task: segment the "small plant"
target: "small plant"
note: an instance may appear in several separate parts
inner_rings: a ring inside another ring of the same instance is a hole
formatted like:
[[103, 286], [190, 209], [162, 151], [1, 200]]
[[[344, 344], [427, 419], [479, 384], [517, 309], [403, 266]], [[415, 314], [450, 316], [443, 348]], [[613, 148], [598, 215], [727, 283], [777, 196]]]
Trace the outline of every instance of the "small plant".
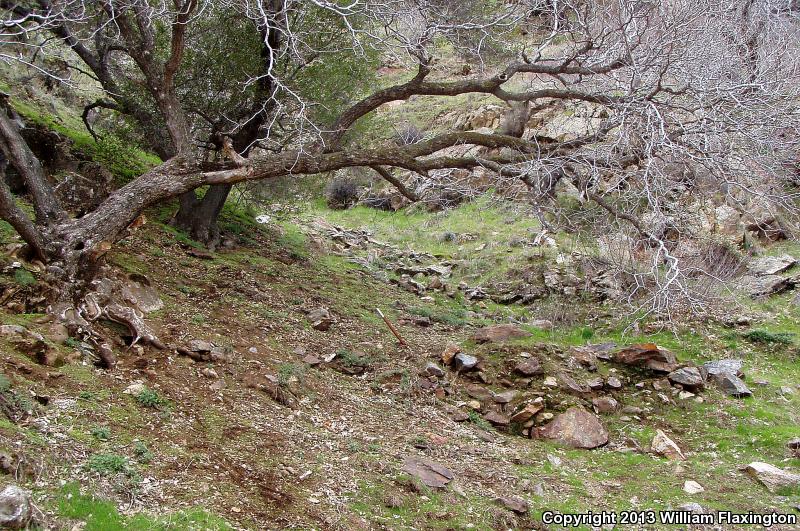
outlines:
[[139, 462], [144, 463], [150, 463], [154, 456], [148, 447], [142, 442], [137, 440], [138, 441], [134, 441], [133, 448], [134, 454]]
[[374, 361], [369, 357], [365, 355], [361, 355], [346, 349], [340, 349], [337, 353], [338, 358], [345, 367], [352, 368], [366, 368]]
[[792, 344], [794, 334], [782, 332], [772, 332], [760, 329], [751, 330], [743, 334], [744, 338], [754, 343], [788, 345]]
[[35, 284], [36, 280], [34, 276], [24, 268], [20, 268], [15, 270], [14, 276], [15, 282], [24, 287], [31, 286]]
[[101, 441], [108, 441], [111, 436], [111, 430], [107, 427], [93, 427], [90, 432], [92, 436]]
[[278, 368], [277, 376], [279, 386], [285, 387], [289, 385], [294, 377], [302, 384], [305, 374], [305, 366], [289, 363], [283, 363]]
[[486, 420], [476, 411], [471, 411], [468, 413], [469, 421], [485, 431], [488, 431], [492, 429], [492, 425]]
[[136, 401], [142, 406], [153, 409], [158, 409], [166, 404], [166, 401], [154, 390], [145, 387], [140, 393], [135, 396]]
[[124, 473], [129, 476], [135, 473], [127, 457], [116, 454], [95, 454], [89, 458], [86, 467], [90, 470], [96, 472], [102, 476], [106, 476], [119, 473]]
[[81, 391], [78, 395], [79, 400], [80, 399], [87, 400], [91, 400], [94, 398], [94, 394], [92, 392], [86, 391]]

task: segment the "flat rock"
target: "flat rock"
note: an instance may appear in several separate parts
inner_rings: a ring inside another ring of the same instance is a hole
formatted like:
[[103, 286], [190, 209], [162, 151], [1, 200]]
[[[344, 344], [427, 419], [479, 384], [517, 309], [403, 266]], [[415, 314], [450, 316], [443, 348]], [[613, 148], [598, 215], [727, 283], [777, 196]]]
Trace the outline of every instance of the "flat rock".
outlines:
[[501, 342], [517, 339], [530, 336], [529, 332], [513, 324], [502, 324], [498, 325], [494, 325], [482, 328], [478, 330], [473, 334], [472, 338], [476, 343]]
[[518, 362], [514, 369], [515, 372], [524, 376], [529, 377], [543, 374], [543, 369], [540, 361], [535, 357], [531, 357]]
[[7, 529], [26, 529], [31, 522], [33, 513], [31, 496], [29, 492], [15, 485], [8, 485], [0, 494], [0, 527]]
[[627, 365], [642, 366], [654, 371], [668, 373], [677, 369], [677, 360], [674, 354], [667, 350], [661, 348], [657, 345], [653, 343], [645, 343], [630, 346], [621, 350], [614, 355], [614, 361]]
[[517, 410], [510, 418], [511, 422], [521, 424], [530, 420], [544, 408], [544, 400], [540, 397], [532, 402], [526, 404]]
[[724, 392], [728, 395], [737, 398], [751, 397], [752, 393], [746, 385], [743, 380], [731, 373], [721, 373], [712, 377], [712, 381]]
[[406, 458], [403, 464], [402, 471], [418, 479], [425, 485], [431, 488], [443, 488], [455, 478], [454, 473], [445, 467], [431, 460], [412, 456]]
[[508, 509], [517, 514], [522, 515], [528, 513], [529, 509], [529, 504], [524, 500], [520, 498], [516, 497], [498, 497], [493, 501], [497, 504]]
[[740, 377], [743, 376], [742, 370], [744, 361], [740, 359], [731, 358], [725, 359], [707, 362], [703, 366], [710, 377], [724, 373], [730, 373]]
[[667, 377], [672, 384], [679, 384], [685, 388], [691, 390], [698, 390], [704, 388], [705, 381], [699, 368], [695, 367], [685, 367], [669, 373]]
[[759, 258], [754, 260], [746, 267], [756, 275], [775, 275], [786, 271], [793, 267], [797, 264], [797, 259], [789, 255], [782, 255], [784, 256], [774, 257], [769, 256]]
[[187, 344], [187, 349], [192, 352], [210, 352], [214, 349], [214, 344], [210, 342], [202, 340], [192, 340]]
[[764, 276], [744, 276], [739, 278], [738, 282], [749, 294], [753, 298], [759, 298], [781, 293], [791, 289], [795, 286], [797, 279], [775, 275], [768, 275]]
[[510, 423], [510, 419], [507, 415], [494, 411], [489, 411], [482, 417], [487, 421], [496, 426], [508, 426]]
[[556, 416], [553, 421], [542, 427], [531, 429], [531, 437], [554, 440], [575, 448], [591, 449], [608, 444], [608, 432], [595, 415], [577, 406], [569, 409], [565, 412]]
[[302, 362], [307, 364], [311, 366], [316, 366], [322, 363], [322, 360], [316, 356], [312, 354], [307, 354], [302, 360]]
[[784, 488], [795, 488], [800, 486], [800, 474], [791, 473], [783, 470], [770, 464], [761, 462], [753, 462], [745, 467], [745, 472], [765, 486], [770, 492], [775, 493]]
[[658, 430], [651, 443], [651, 451], [656, 454], [671, 460], [685, 460], [685, 456], [676, 443], [669, 438], [662, 430]]

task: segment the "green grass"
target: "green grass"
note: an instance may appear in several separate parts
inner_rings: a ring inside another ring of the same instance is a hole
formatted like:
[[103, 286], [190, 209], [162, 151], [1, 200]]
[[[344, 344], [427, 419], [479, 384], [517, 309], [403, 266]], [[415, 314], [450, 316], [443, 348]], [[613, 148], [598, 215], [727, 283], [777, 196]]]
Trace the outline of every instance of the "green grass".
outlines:
[[97, 498], [91, 495], [81, 493], [78, 484], [72, 482], [61, 489], [57, 502], [57, 510], [60, 517], [85, 523], [84, 531], [153, 531], [214, 530], [225, 531], [233, 529], [225, 521], [201, 509], [191, 509], [164, 516], [154, 516], [143, 514], [128, 516], [121, 515], [113, 502]]

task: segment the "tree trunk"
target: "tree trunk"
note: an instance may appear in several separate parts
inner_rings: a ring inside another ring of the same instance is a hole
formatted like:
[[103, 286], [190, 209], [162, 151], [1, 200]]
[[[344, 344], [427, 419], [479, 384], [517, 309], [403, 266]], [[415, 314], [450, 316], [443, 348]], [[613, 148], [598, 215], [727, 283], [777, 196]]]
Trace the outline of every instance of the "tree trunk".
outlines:
[[220, 233], [217, 221], [232, 188], [230, 184], [212, 185], [202, 198], [198, 198], [193, 190], [182, 195], [180, 199], [180, 208], [174, 219], [174, 226], [188, 233], [191, 238], [203, 244], [213, 251], [218, 245], [220, 241]]

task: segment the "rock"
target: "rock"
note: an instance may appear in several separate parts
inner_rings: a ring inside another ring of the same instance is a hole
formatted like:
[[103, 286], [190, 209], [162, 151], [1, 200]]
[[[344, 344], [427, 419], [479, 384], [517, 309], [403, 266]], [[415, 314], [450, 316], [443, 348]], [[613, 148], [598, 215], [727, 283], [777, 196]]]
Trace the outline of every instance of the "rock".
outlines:
[[704, 388], [705, 381], [701, 372], [697, 367], [685, 367], [669, 373], [667, 377], [672, 384], [679, 384], [685, 388], [694, 391]]
[[573, 347], [570, 352], [575, 359], [582, 365], [591, 371], [595, 371], [597, 368], [597, 357], [593, 350], [584, 346], [585, 347]]
[[503, 324], [485, 327], [478, 330], [473, 334], [472, 338], [476, 343], [501, 342], [530, 336], [529, 332], [515, 325], [509, 324]]
[[738, 279], [738, 284], [744, 288], [749, 294], [754, 299], [768, 296], [778, 294], [791, 289], [796, 285], [798, 279], [773, 275], [768, 275], [766, 276], [743, 276]]
[[678, 507], [678, 510], [682, 511], [691, 512], [697, 514], [704, 514], [706, 511], [700, 504], [693, 502], [687, 503]]
[[515, 513], [522, 515], [528, 513], [529, 509], [529, 505], [526, 501], [516, 497], [499, 497], [494, 500], [495, 503], [508, 509]]
[[770, 464], [759, 462], [753, 462], [745, 467], [745, 472], [754, 478], [766, 487], [770, 492], [775, 493], [784, 488], [797, 488], [800, 484], [800, 474], [796, 474], [785, 471]]
[[514, 369], [515, 372], [524, 376], [529, 377], [543, 374], [543, 369], [539, 360], [535, 357], [531, 357], [518, 362]]
[[613, 342], [606, 342], [608, 343], [594, 344], [588, 344], [581, 347], [576, 347], [576, 348], [585, 350], [591, 352], [595, 357], [597, 359], [604, 361], [611, 361], [613, 356], [613, 351], [617, 348], [617, 344]]
[[683, 489], [686, 493], [691, 495], [700, 493], [705, 491], [704, 487], [703, 487], [698, 483], [694, 481], [689, 480], [684, 483]]
[[615, 412], [619, 409], [619, 404], [617, 400], [612, 397], [608, 396], [603, 396], [592, 399], [592, 403], [596, 411], [601, 414], [611, 414]]
[[19, 325], [0, 325], [0, 335], [8, 335], [25, 334], [29, 331], [26, 328]]
[[529, 326], [543, 330], [551, 330], [555, 327], [552, 322], [548, 320], [536, 319], [538, 320], [533, 320], [529, 322]]
[[488, 401], [492, 400], [494, 395], [492, 391], [481, 385], [475, 384], [466, 384], [464, 387], [465, 392], [472, 398], [482, 401]]
[[143, 392], [146, 388], [143, 382], [137, 381], [129, 385], [123, 392], [123, 394], [128, 394], [133, 396], [137, 396]]
[[471, 400], [466, 403], [467, 407], [468, 407], [473, 410], [478, 411], [482, 408], [481, 403], [477, 400]]
[[487, 421], [496, 426], [508, 426], [510, 423], [510, 419], [507, 415], [494, 411], [489, 411], [482, 417]]
[[544, 386], [550, 388], [556, 388], [560, 385], [559, 384], [555, 377], [549, 376], [547, 377], [546, 377], [543, 383]]
[[587, 386], [577, 383], [572, 377], [565, 373], [559, 373], [558, 378], [560, 387], [565, 391], [571, 394], [579, 396], [590, 392], [590, 390]]
[[511, 402], [516, 396], [517, 392], [513, 390], [509, 390], [504, 392], [493, 394], [493, 399], [495, 403], [502, 404], [506, 404]]
[[524, 423], [530, 420], [544, 408], [544, 399], [540, 397], [532, 402], [526, 404], [515, 412], [509, 420], [514, 423]]
[[313, 367], [321, 364], [322, 360], [316, 356], [312, 354], [309, 354], [304, 357], [303, 356], [302, 362], [309, 365]]
[[644, 343], [630, 346], [616, 353], [614, 357], [614, 361], [628, 365], [644, 366], [656, 372], [664, 372], [668, 373], [677, 369], [677, 360], [674, 354], [652, 343]]
[[436, 364], [432, 362], [428, 362], [424, 370], [425, 374], [439, 378], [444, 376], [445, 374], [444, 370]]
[[462, 351], [459, 346], [453, 343], [448, 343], [441, 355], [441, 359], [444, 364], [449, 366], [452, 362], [454, 357]]
[[715, 384], [723, 390], [727, 395], [738, 398], [750, 397], [752, 393], [742, 380], [733, 374], [729, 373], [722, 373], [711, 377]]
[[219, 377], [216, 371], [212, 368], [206, 367], [200, 371], [201, 375], [209, 379], [218, 379]]
[[319, 331], [325, 331], [329, 330], [333, 323], [333, 319], [328, 309], [324, 308], [318, 308], [311, 311], [306, 315], [311, 324], [312, 328]]
[[782, 386], [780, 389], [780, 393], [783, 395], [794, 395], [795, 393], [794, 389], [790, 387], [786, 386]]
[[191, 352], [211, 352], [214, 347], [213, 343], [207, 341], [201, 340], [192, 340], [187, 344], [187, 349]]
[[622, 382], [619, 378], [615, 376], [612, 376], [607, 379], [606, 384], [610, 389], [618, 390], [622, 388], [623, 387], [623, 383]]
[[554, 420], [545, 426], [531, 430], [531, 438], [544, 438], [554, 440], [575, 448], [591, 449], [608, 444], [608, 432], [595, 415], [579, 407], [572, 407], [565, 412], [556, 416]]
[[736, 376], [743, 377], [742, 369], [743, 365], [743, 360], [739, 359], [721, 359], [723, 360], [712, 361], [704, 363], [703, 367], [707, 372], [710, 377], [725, 373], [730, 373]]
[[454, 474], [447, 468], [433, 461], [427, 459], [415, 457], [407, 457], [404, 461], [402, 471], [418, 479], [426, 486], [432, 488], [443, 488], [454, 479]]
[[793, 267], [797, 264], [797, 260], [793, 257], [789, 255], [785, 255], [778, 257], [772, 257], [768, 256], [759, 258], [750, 263], [747, 268], [755, 274], [764, 276], [769, 275], [775, 275], [786, 271]]
[[601, 377], [597, 377], [588, 381], [586, 385], [593, 391], [597, 391], [601, 390], [604, 386], [605, 385], [602, 378]]
[[622, 408], [621, 412], [625, 414], [636, 415], [641, 415], [645, 412], [642, 408], [634, 406], [627, 405]]
[[461, 352], [456, 354], [453, 360], [453, 366], [457, 371], [462, 372], [469, 371], [475, 368], [478, 364], [478, 359], [475, 357]]
[[685, 460], [685, 456], [675, 442], [670, 439], [662, 430], [658, 430], [651, 443], [651, 451], [656, 454], [671, 460]]
[[157, 291], [150, 285], [150, 281], [145, 276], [138, 274], [132, 274], [128, 279], [121, 281], [118, 288], [121, 298], [128, 304], [137, 308], [145, 314], [154, 312], [162, 309], [164, 304]]
[[30, 493], [14, 485], [8, 485], [0, 494], [0, 527], [7, 529], [23, 529], [28, 527], [32, 519], [32, 502]]

